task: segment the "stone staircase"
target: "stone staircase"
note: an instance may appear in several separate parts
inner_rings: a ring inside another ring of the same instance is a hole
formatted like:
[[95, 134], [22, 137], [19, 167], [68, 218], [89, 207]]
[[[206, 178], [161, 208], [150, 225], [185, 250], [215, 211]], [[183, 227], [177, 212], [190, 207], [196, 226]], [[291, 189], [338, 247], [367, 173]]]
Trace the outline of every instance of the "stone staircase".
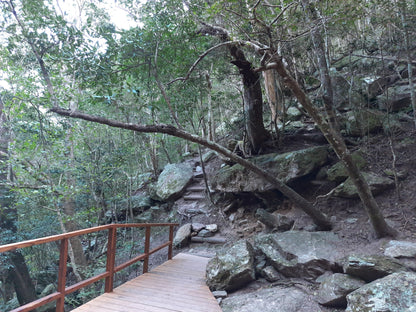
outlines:
[[194, 166], [194, 175], [192, 180], [185, 190], [184, 195], [180, 199], [176, 201], [177, 208], [179, 213], [185, 217], [189, 219], [197, 215], [202, 214], [208, 214], [206, 200], [207, 199], [205, 182], [203, 178], [203, 174], [201, 166]]

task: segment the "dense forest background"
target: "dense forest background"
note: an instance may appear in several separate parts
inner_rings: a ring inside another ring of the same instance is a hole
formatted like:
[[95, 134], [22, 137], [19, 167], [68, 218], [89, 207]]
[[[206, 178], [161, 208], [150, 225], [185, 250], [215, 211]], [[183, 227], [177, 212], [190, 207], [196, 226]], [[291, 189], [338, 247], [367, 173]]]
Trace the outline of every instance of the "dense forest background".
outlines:
[[[365, 138], [372, 120], [366, 110], [374, 107], [387, 118], [400, 109], [401, 118], [415, 124], [414, 70], [416, 5], [414, 1], [400, 0], [333, 1], [329, 0], [187, 1], [180, 0], [152, 1], [119, 0], [109, 5], [97, 0], [76, 0], [70, 9], [62, 1], [1, 0], [0, 64], [0, 205], [0, 245], [113, 222], [126, 222], [128, 216], [119, 220], [119, 210], [129, 206], [131, 195], [146, 183], [155, 179], [167, 163], [181, 162], [190, 154], [198, 152], [198, 143], [224, 154], [238, 151], [236, 162], [270, 151], [282, 149], [285, 134], [293, 123], [286, 112], [296, 107], [315, 122], [344, 163], [357, 186], [362, 186], [360, 195], [378, 237], [395, 234], [386, 224], [352, 159], [342, 137], [350, 131], [343, 121], [348, 114], [357, 116], [363, 126], [356, 137]], [[43, 264], [56, 262], [56, 245], [22, 254], [17, 252], [0, 260], [0, 310], [6, 309], [14, 295], [9, 286], [17, 286], [12, 267], [29, 267], [31, 272], [46, 274]], [[323, 228], [330, 226], [325, 217], [278, 181], [270, 180], [277, 188], [305, 210]], [[82, 268], [87, 263], [81, 242], [73, 241], [72, 261]], [[19, 303], [37, 296], [33, 290], [22, 286]], [[111, 5], [123, 9], [125, 21], [113, 19]], [[404, 93], [408, 96], [399, 107], [391, 106], [393, 97]], [[394, 121], [385, 132], [394, 141]], [[403, 82], [399, 90], [388, 89], [398, 80]], [[82, 294], [73, 300], [80, 302], [90, 294]]]

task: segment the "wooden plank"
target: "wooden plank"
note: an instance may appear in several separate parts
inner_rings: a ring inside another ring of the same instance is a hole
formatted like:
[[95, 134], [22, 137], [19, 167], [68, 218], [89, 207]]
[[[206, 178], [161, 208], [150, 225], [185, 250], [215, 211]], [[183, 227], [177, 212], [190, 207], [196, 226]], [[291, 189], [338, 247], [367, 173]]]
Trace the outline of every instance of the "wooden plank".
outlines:
[[184, 254], [179, 254], [171, 259], [148, 273], [142, 275], [116, 288], [110, 293], [106, 293], [78, 308], [72, 311], [77, 312], [90, 312], [94, 311], [113, 312], [131, 312], [135, 311], [154, 312], [221, 312], [221, 308], [205, 283], [205, 270], [209, 259], [197, 256]]

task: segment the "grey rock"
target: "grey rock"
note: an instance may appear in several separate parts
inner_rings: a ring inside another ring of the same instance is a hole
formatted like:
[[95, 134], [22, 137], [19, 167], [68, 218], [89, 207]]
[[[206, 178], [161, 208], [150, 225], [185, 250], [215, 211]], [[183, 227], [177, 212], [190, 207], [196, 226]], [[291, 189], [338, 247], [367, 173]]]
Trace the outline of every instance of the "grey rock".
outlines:
[[303, 115], [302, 112], [296, 107], [292, 106], [288, 108], [286, 112], [287, 116], [287, 120], [294, 121], [299, 120], [302, 116]]
[[264, 288], [254, 292], [250, 293], [232, 296], [223, 300], [221, 306], [223, 312], [321, 312], [322, 310], [318, 303], [313, 300], [313, 297], [300, 290], [297, 288], [286, 288], [275, 287], [271, 288]]
[[396, 272], [403, 271], [408, 271], [408, 269], [396, 260], [392, 258], [384, 256], [376, 255], [351, 255], [344, 258], [339, 261], [343, 268], [344, 273], [360, 278], [367, 282], [370, 282], [388, 275]]
[[306, 279], [313, 280], [325, 272], [330, 270], [335, 264], [336, 255], [334, 252], [332, 245], [339, 242], [338, 236], [331, 232], [316, 232], [294, 231], [270, 234], [262, 234], [255, 237], [255, 245], [257, 250], [266, 256], [267, 261], [279, 272], [288, 277], [301, 277]]
[[267, 230], [270, 231], [276, 230], [281, 232], [290, 230], [294, 224], [295, 220], [286, 216], [282, 214], [272, 214], [261, 208], [259, 208], [256, 212], [256, 216], [259, 220], [261, 222], [265, 225]]
[[184, 247], [189, 244], [191, 236], [192, 225], [191, 223], [187, 223], [189, 224], [182, 225], [178, 230], [175, 235], [173, 242], [173, 245], [178, 248]]
[[[336, 183], [340, 183], [344, 181], [348, 178], [348, 174], [343, 163], [340, 161], [329, 168], [327, 172], [327, 176], [328, 180], [336, 182]], [[366, 160], [362, 156], [360, 151], [357, 151], [351, 154], [351, 155], [355, 164], [356, 164], [359, 169], [363, 168], [367, 164]]]
[[206, 229], [202, 229], [201, 232], [200, 230], [197, 236], [202, 237], [211, 237], [215, 234], [214, 233]]
[[216, 256], [209, 261], [206, 271], [207, 284], [211, 290], [222, 290], [231, 291], [236, 290], [255, 280], [254, 263], [253, 249], [250, 243], [244, 240], [242, 240], [218, 252]]
[[345, 308], [347, 305], [346, 295], [366, 284], [363, 280], [350, 276], [346, 274], [335, 273], [323, 279], [320, 285], [317, 296], [318, 296], [318, 302], [324, 306], [339, 307]]
[[410, 107], [411, 103], [410, 87], [409, 87], [407, 79], [406, 81], [402, 81], [398, 84], [388, 88], [388, 96], [384, 94], [377, 97], [378, 105], [380, 109], [387, 110], [390, 112], [396, 112], [404, 108]]
[[166, 165], [164, 169], [158, 178], [158, 180], [155, 186], [155, 191], [157, 198], [162, 201], [168, 201], [173, 200], [179, 197], [184, 191], [186, 187], [189, 183], [193, 177], [193, 171], [192, 166], [188, 163], [183, 163], [179, 164], [170, 164]]
[[213, 291], [212, 293], [215, 298], [226, 298], [228, 295], [229, 294], [225, 291]]
[[202, 156], [202, 161], [205, 163], [210, 161], [211, 160], [216, 156], [216, 152], [212, 151], [209, 151], [205, 153]]
[[[255, 164], [259, 166], [286, 183], [292, 182], [318, 169], [326, 163], [328, 155], [328, 148], [325, 146], [321, 146], [282, 154], [270, 154], [253, 157], [250, 160]], [[243, 192], [263, 192], [274, 189], [275, 187], [261, 178], [254, 175], [249, 171], [238, 164], [231, 166], [225, 166], [218, 171], [211, 181], [211, 187], [214, 191], [236, 193]]]
[[216, 233], [218, 230], [218, 225], [216, 224], [209, 224], [205, 226], [205, 230], [206, 229], [209, 231], [213, 233]]
[[352, 112], [348, 112], [347, 115], [345, 125], [346, 130], [349, 135], [354, 136], [360, 137], [369, 133], [374, 133], [379, 131], [383, 129], [383, 125], [384, 115], [383, 113], [377, 110], [362, 109]]
[[411, 258], [416, 257], [416, 243], [412, 242], [404, 241], [395, 241], [393, 240], [387, 243], [384, 253], [385, 256], [396, 258], [402, 257]]
[[[395, 184], [394, 181], [386, 177], [379, 176], [373, 173], [362, 172], [365, 179], [369, 185], [373, 195], [379, 194], [387, 189], [394, 187]], [[333, 195], [340, 197], [347, 198], [359, 198], [357, 190], [355, 186], [349, 177], [347, 180], [336, 187], [334, 191]]]
[[198, 232], [202, 230], [203, 229], [205, 229], [205, 225], [201, 223], [192, 223], [192, 231], [194, 232]]
[[273, 266], [267, 266], [263, 268], [261, 272], [265, 279], [270, 282], [274, 282], [282, 278], [280, 276], [279, 274]]
[[347, 300], [348, 304], [346, 312], [416, 312], [416, 273], [404, 272], [398, 272], [372, 282], [358, 289], [347, 296]]

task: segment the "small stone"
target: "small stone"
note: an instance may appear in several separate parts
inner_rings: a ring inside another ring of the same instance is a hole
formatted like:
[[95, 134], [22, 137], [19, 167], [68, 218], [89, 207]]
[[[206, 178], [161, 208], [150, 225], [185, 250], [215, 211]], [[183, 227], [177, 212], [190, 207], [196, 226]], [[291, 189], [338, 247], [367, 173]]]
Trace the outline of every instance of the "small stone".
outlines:
[[214, 235], [212, 232], [206, 229], [202, 229], [198, 234], [197, 236], [202, 237], [210, 237]]
[[228, 295], [227, 291], [213, 291], [212, 293], [215, 298], [226, 298]]
[[200, 232], [201, 230], [205, 228], [205, 225], [200, 223], [192, 223], [192, 231], [196, 232]]
[[270, 266], [266, 266], [262, 271], [262, 275], [264, 276], [266, 280], [270, 282], [274, 282], [280, 279], [279, 273], [278, 273], [274, 267]]
[[214, 233], [218, 231], [218, 225], [216, 224], [208, 224], [210, 225], [206, 225], [205, 228], [207, 230], [213, 233]]

